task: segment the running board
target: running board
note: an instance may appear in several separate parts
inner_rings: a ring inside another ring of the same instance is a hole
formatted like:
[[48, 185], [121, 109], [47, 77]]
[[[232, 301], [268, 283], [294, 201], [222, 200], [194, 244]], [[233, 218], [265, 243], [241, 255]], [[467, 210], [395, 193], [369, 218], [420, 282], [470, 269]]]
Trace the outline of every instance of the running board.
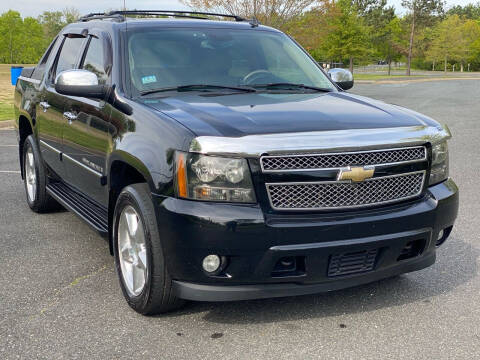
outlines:
[[68, 185], [63, 182], [59, 181], [49, 183], [46, 187], [47, 192], [57, 201], [66, 208], [74, 213], [89, 224], [94, 229], [100, 233], [104, 237], [108, 236], [108, 212], [106, 208], [95, 203]]

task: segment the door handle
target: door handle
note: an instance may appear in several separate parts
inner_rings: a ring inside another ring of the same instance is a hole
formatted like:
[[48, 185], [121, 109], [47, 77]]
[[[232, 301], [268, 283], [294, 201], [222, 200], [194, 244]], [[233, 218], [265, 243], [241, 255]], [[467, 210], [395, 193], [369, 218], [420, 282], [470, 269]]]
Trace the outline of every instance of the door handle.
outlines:
[[39, 103], [40, 107], [42, 107], [44, 113], [45, 112], [51, 107], [50, 106], [48, 103], [49, 102], [43, 101]]
[[77, 115], [75, 113], [69, 112], [65, 112], [64, 111], [63, 116], [68, 122], [70, 124], [77, 119]]

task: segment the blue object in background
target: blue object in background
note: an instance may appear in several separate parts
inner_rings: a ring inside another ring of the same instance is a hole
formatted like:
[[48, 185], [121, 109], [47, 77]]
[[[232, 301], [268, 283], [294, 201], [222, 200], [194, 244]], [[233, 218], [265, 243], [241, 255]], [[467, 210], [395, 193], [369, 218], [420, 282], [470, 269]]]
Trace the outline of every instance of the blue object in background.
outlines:
[[11, 66], [11, 83], [12, 85], [16, 85], [17, 80], [20, 75], [22, 71], [23, 67], [19, 66]]

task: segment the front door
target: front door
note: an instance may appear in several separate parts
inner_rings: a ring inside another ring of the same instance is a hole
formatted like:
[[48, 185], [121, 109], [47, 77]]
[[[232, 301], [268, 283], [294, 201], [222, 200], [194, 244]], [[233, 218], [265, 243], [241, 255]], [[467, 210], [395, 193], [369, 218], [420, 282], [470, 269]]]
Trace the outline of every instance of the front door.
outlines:
[[[67, 97], [63, 116], [68, 119], [63, 134], [63, 155], [66, 172], [65, 180], [83, 193], [102, 205], [107, 206], [108, 194], [105, 180], [107, 155], [113, 147], [112, 139], [115, 135], [115, 128], [110, 124], [111, 105], [103, 101], [77, 97]], [[110, 81], [109, 72], [111, 68], [109, 52], [109, 42], [105, 40], [102, 34], [90, 35], [83, 62], [80, 67], [96, 74], [100, 84], [104, 84]]]
[[64, 164], [62, 162], [61, 154], [63, 150], [63, 132], [67, 121], [64, 117], [65, 97], [57, 93], [54, 88], [54, 80], [56, 75], [63, 71], [75, 68], [78, 62], [82, 47], [85, 40], [83, 37], [70, 37], [66, 34], [59, 41], [59, 49], [58, 53], [53, 55], [55, 59], [46, 77], [36, 110], [36, 120], [38, 124], [38, 136], [43, 159], [54, 173], [63, 178], [65, 174]]
[[40, 98], [41, 102], [37, 104], [36, 113], [36, 119], [38, 126], [38, 135], [40, 148], [43, 159], [51, 170], [58, 176], [63, 177], [64, 173], [64, 169], [61, 160], [61, 153], [63, 149], [62, 142], [62, 138], [63, 128], [65, 124], [65, 120], [63, 117], [63, 111], [65, 103], [64, 97], [56, 93], [52, 86], [47, 85], [42, 92]]

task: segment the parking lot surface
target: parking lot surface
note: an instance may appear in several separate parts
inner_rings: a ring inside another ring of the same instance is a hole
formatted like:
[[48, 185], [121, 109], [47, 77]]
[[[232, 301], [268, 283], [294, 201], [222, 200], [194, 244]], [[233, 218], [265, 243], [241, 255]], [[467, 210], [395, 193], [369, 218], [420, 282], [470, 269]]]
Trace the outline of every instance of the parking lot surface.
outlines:
[[480, 359], [480, 278], [478, 273], [480, 250], [480, 169], [480, 80], [459, 80], [438, 82], [365, 85], [355, 85], [353, 92], [412, 108], [448, 124], [454, 136], [450, 144], [450, 173], [460, 187], [460, 213], [450, 239], [439, 249], [436, 264], [428, 269], [360, 287], [325, 294], [264, 300], [226, 303], [190, 303], [182, 310], [158, 317], [143, 317], [132, 311], [123, 299], [106, 242], [74, 215], [65, 211], [40, 215], [29, 211], [19, 173], [18, 154], [14, 132], [8, 129], [0, 132], [0, 359], [33, 358], [58, 359], [64, 358], [113, 359], [125, 358], [162, 359], [406, 359]]

